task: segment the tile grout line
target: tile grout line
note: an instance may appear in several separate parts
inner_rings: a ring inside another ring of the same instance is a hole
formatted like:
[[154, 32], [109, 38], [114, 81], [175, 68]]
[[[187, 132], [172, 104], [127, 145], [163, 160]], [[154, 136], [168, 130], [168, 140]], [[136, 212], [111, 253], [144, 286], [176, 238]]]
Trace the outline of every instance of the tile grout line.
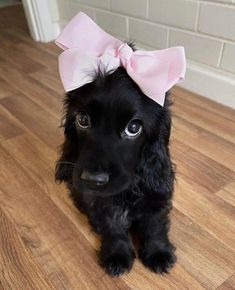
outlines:
[[200, 3], [196, 3], [198, 4], [196, 13], [195, 28], [195, 32], [198, 32], [199, 16], [200, 16], [201, 3], [199, 2]]
[[126, 30], [127, 40], [129, 41], [130, 36], [129, 23], [129, 19], [130, 18], [126, 17]]
[[150, 18], [149, 17], [149, 0], [147, 0], [146, 5], [146, 19]]
[[217, 64], [217, 65], [215, 66], [220, 67], [223, 54], [225, 43], [224, 45], [224, 41], [221, 45], [220, 51]]
[[170, 28], [167, 28], [167, 34], [166, 47], [168, 48], [169, 47], [170, 37]]

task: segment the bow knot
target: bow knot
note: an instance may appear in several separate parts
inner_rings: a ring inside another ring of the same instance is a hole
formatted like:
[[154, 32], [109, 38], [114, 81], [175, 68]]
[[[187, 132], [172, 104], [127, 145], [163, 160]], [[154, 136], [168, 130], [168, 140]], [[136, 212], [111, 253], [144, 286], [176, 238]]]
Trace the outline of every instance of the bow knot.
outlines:
[[154, 51], [133, 51], [129, 45], [113, 37], [104, 31], [84, 13], [80, 12], [68, 23], [56, 41], [56, 44], [65, 51], [59, 57], [59, 66], [60, 76], [66, 92], [80, 87], [85, 84], [93, 81], [90, 72], [91, 69], [97, 69], [101, 63], [107, 71], [112, 71], [122, 65], [126, 69], [127, 73], [139, 87], [143, 93], [158, 103], [163, 107], [166, 92], [175, 84], [184, 78], [186, 67], [185, 55], [183, 47], [175, 47]]
[[132, 55], [133, 55], [133, 51], [131, 47], [125, 43], [123, 43], [118, 49], [118, 56], [120, 57], [121, 63], [125, 68], [129, 62]]

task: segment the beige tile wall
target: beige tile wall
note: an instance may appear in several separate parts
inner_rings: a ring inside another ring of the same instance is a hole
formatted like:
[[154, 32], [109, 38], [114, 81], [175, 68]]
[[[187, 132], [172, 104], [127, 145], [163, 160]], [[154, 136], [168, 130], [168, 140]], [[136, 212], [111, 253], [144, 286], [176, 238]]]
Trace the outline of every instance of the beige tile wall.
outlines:
[[[212, 90], [208, 88], [208, 93], [203, 91], [204, 95], [228, 105], [235, 106], [235, 0], [213, 0], [209, 1], [203, 0], [57, 0], [60, 13], [60, 17], [65, 23], [79, 11], [83, 11], [91, 17], [102, 27], [109, 32], [124, 39], [133, 40], [141, 47], [147, 47], [151, 49], [162, 49], [170, 46], [181, 45], [185, 46], [188, 61], [191, 65], [189, 73], [195, 66], [197, 72], [201, 68], [200, 77], [203, 70], [212, 74], [208, 78], [208, 86], [213, 84], [214, 74], [219, 79], [221, 75], [225, 86], [227, 81], [232, 89], [227, 92], [227, 95], [221, 97], [210, 95]], [[196, 72], [194, 71], [189, 77], [186, 83], [186, 87], [200, 93], [200, 89], [195, 89], [199, 84], [192, 77]], [[219, 95], [228, 89], [222, 86], [220, 91], [217, 89]]]

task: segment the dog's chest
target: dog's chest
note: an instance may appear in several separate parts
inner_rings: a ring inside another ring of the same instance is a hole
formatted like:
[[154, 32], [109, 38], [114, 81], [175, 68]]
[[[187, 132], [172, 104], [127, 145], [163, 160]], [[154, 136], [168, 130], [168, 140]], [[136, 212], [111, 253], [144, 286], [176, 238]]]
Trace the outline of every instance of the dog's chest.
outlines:
[[141, 197], [133, 194], [124, 193], [122, 194], [105, 198], [94, 197], [90, 196], [83, 196], [83, 201], [85, 209], [86, 207], [86, 212], [89, 217], [93, 223], [97, 220], [101, 221], [109, 220], [110, 223], [117, 223], [122, 225], [123, 227], [128, 228], [130, 225], [134, 217], [136, 207], [138, 207], [138, 203], [143, 199], [142, 195]]

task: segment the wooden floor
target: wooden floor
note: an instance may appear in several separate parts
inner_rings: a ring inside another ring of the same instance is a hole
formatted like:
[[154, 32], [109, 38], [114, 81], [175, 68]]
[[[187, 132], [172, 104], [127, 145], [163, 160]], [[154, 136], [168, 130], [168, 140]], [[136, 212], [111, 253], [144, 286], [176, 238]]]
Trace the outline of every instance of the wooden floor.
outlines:
[[0, 289], [27, 290], [34, 289], [100, 289], [131, 289], [135, 290], [166, 289], [235, 289], [235, 159], [235, 111], [178, 88], [173, 90], [175, 102], [174, 111], [174, 124], [171, 147], [173, 157], [177, 167], [177, 180], [172, 218], [171, 238], [177, 247], [178, 262], [170, 274], [165, 277], [151, 273], [136, 259], [132, 272], [120, 278], [109, 278], [97, 264], [96, 250], [100, 247], [99, 237], [91, 232], [86, 218], [72, 205], [64, 186], [59, 186], [54, 183], [54, 164], [57, 157], [57, 149], [62, 139], [62, 132], [58, 127], [60, 118], [63, 92], [58, 75], [57, 60], [59, 50], [53, 43], [45, 44], [35, 43], [30, 39], [21, 6], [0, 9], [0, 173]]

